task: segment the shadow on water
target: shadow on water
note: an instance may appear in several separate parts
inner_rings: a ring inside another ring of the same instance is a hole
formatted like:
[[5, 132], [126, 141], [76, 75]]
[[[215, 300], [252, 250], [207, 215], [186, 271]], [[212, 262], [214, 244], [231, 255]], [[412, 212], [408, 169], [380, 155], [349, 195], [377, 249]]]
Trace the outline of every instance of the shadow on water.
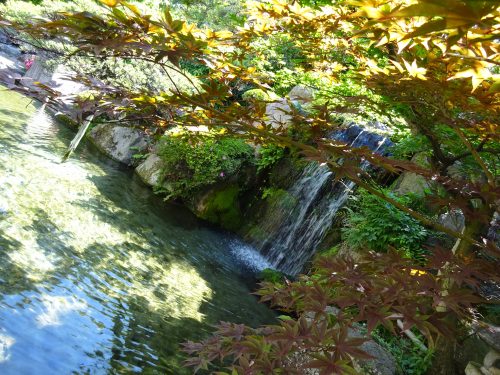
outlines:
[[14, 110], [4, 109], [6, 108], [0, 108], [0, 117], [2, 116], [22, 122], [27, 122], [32, 116], [28, 114]]
[[[135, 373], [190, 374], [180, 366], [184, 358], [178, 347], [182, 341], [202, 339], [212, 331], [212, 326], [222, 320], [257, 325], [272, 321], [275, 315], [257, 302], [244, 281], [246, 272], [236, 263], [228, 248], [227, 237], [222, 233], [211, 230], [184, 208], [167, 204], [143, 185], [131, 172], [106, 158], [84, 143], [66, 165], [58, 164], [59, 157], [73, 136], [72, 130], [49, 123], [29, 123], [34, 117], [9, 110], [23, 105], [14, 102], [7, 110], [0, 109], [0, 149], [2, 182], [1, 199], [6, 199], [6, 214], [0, 217], [0, 374], [65, 374], [76, 373], [108, 374]], [[1, 345], [7, 333], [11, 339], [8, 350]]]
[[34, 283], [29, 279], [28, 274], [25, 269], [13, 262], [9, 256], [9, 254], [17, 251], [22, 245], [20, 242], [10, 237], [0, 230], [0, 299], [7, 294], [16, 294], [26, 290], [30, 290], [34, 288]]
[[[30, 248], [26, 249], [26, 245], [0, 231], [0, 286], [1, 296], [8, 294], [17, 294], [36, 289], [38, 280], [31, 271], [35, 271], [42, 259], [33, 258], [31, 264], [27, 263], [30, 261], [26, 255], [36, 253], [34, 248]], [[22, 229], [36, 232], [36, 243], [39, 249], [51, 249], [48, 251], [44, 251], [45, 255], [56, 256], [54, 260], [55, 265], [54, 269], [47, 270], [43, 272], [43, 281], [56, 280], [56, 274], [61, 272], [66, 273], [74, 263], [74, 251], [63, 241], [69, 234], [59, 230], [57, 226], [51, 221], [45, 211], [41, 210], [37, 210], [34, 214], [32, 223]]]
[[[26, 269], [16, 265], [9, 257], [24, 245], [0, 232], [2, 275], [6, 275], [0, 286], [1, 295], [24, 295], [22, 299], [16, 302], [17, 308], [31, 306], [37, 298], [32, 294], [40, 292], [38, 286], [44, 284], [45, 294], [55, 289], [55, 294], [72, 294], [96, 310], [92, 315], [96, 326], [106, 325], [105, 320], [111, 320], [109, 339], [94, 350], [85, 352], [87, 364], [80, 364], [79, 373], [100, 373], [101, 361], [106, 361], [115, 373], [130, 373], [140, 371], [147, 373], [189, 374], [190, 370], [184, 369], [181, 362], [186, 358], [180, 351], [180, 343], [189, 340], [200, 340], [211, 332], [211, 326], [221, 320], [238, 321], [243, 320], [255, 325], [269, 319], [258, 315], [259, 309], [251, 311], [256, 316], [243, 316], [236, 301], [242, 302], [241, 294], [249, 291], [233, 283], [227, 275], [223, 275], [215, 261], [210, 265], [184, 261], [169, 251], [162, 251], [163, 244], [155, 245], [148, 243], [139, 245], [131, 242], [116, 243], [113, 247], [97, 243], [90, 245], [81, 254], [66, 244], [70, 234], [60, 230], [44, 210], [36, 210], [32, 222], [23, 229], [37, 232], [36, 243], [42, 249], [49, 249], [55, 267], [43, 275], [43, 280], [32, 281]], [[80, 319], [77, 315], [59, 327], [64, 338], [71, 334], [71, 324], [80, 325]], [[84, 332], [98, 343], [101, 339], [96, 332]], [[62, 345], [52, 338], [50, 345]], [[251, 296], [242, 306], [248, 306]], [[195, 291], [201, 286], [202, 294]], [[103, 311], [109, 318], [100, 316]], [[267, 314], [264, 307], [261, 312]]]

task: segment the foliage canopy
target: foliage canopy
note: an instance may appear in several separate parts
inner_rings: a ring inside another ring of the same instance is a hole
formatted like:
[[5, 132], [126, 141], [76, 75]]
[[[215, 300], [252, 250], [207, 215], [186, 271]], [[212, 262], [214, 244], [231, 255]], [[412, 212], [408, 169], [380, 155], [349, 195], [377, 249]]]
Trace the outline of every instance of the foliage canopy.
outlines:
[[[33, 37], [58, 40], [62, 36], [74, 44], [77, 54], [148, 61], [163, 70], [168, 77], [170, 67], [182, 75], [182, 61], [203, 67], [202, 85], [193, 85], [192, 93], [180, 90], [173, 79], [170, 92], [139, 91], [92, 82], [83, 77], [78, 78], [100, 93], [92, 100], [78, 103], [83, 114], [91, 112], [113, 118], [137, 118], [137, 113], [148, 116], [142, 126], [163, 129], [172, 126], [205, 125], [211, 128], [224, 127], [229, 134], [247, 139], [255, 144], [275, 144], [292, 148], [309, 158], [328, 165], [338, 179], [349, 179], [377, 198], [404, 212], [427, 228], [443, 232], [458, 239], [453, 250], [434, 248], [421, 267], [389, 250], [386, 254], [371, 254], [362, 260], [319, 258], [312, 274], [281, 286], [265, 284], [259, 293], [264, 299], [299, 318], [285, 318], [275, 326], [253, 329], [238, 325], [222, 324], [214, 337], [203, 343], [189, 343], [185, 349], [196, 356], [188, 362], [197, 370], [219, 361], [233, 373], [244, 374], [299, 372], [305, 367], [320, 369], [321, 373], [353, 373], [356, 359], [367, 358], [359, 347], [364, 340], [350, 338], [347, 331], [359, 322], [365, 323], [369, 332], [381, 325], [391, 332], [419, 329], [431, 347], [449, 331], [452, 319], [471, 319], [470, 308], [478, 302], [479, 280], [499, 280], [494, 265], [499, 255], [498, 247], [488, 233], [499, 203], [498, 166], [500, 110], [500, 1], [448, 0], [358, 0], [302, 5], [281, 0], [248, 3], [245, 25], [232, 32], [203, 29], [174, 18], [166, 8], [160, 18], [145, 15], [134, 5], [121, 0], [101, 0], [108, 10], [102, 14], [79, 13], [54, 15], [49, 21], [28, 21], [24, 24], [0, 20], [0, 25], [24, 31]], [[315, 78], [334, 83], [347, 79], [363, 84], [363, 90], [323, 90], [321, 101], [308, 113], [290, 109], [293, 122], [309, 129], [313, 142], [303, 142], [289, 136], [286, 126], [272, 124], [266, 116], [266, 102], [243, 105], [239, 99], [239, 88], [244, 86], [270, 92], [279, 69], [286, 67], [293, 72], [313, 72]], [[402, 116], [404, 128], [417, 134], [427, 149], [429, 165], [423, 166], [402, 158], [377, 154], [366, 148], [355, 148], [325, 136], [324, 129], [332, 130], [341, 126], [335, 119], [339, 114], [362, 113], [367, 111]], [[464, 231], [453, 230], [389, 195], [374, 182], [365, 168], [366, 164], [392, 173], [411, 172], [433, 182], [427, 198], [435, 213], [459, 209], [465, 216]], [[311, 359], [294, 368], [290, 361], [294, 354], [305, 350]], [[459, 162], [476, 170], [475, 177], [451, 172]], [[275, 42], [288, 44], [289, 48], [272, 53], [261, 47]], [[60, 99], [54, 91], [48, 91], [52, 105]], [[174, 107], [180, 115], [165, 116]], [[332, 306], [340, 307], [338, 314], [326, 309]]]

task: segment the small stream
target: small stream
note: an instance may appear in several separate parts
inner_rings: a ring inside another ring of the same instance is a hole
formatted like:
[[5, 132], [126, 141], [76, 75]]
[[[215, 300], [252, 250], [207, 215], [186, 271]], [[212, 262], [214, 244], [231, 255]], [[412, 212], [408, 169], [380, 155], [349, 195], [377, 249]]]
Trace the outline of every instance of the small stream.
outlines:
[[247, 323], [254, 326], [273, 321], [274, 314], [250, 295], [253, 279], [251, 271], [268, 266], [255, 251], [229, 235], [209, 228], [181, 207], [166, 204], [146, 187], [128, 170], [107, 159], [87, 145], [82, 145], [68, 162], [60, 164], [60, 159], [74, 134], [71, 130], [57, 124], [47, 114], [18, 94], [0, 90], [0, 375], [47, 374], [190, 374], [180, 365], [185, 358], [179, 350], [179, 342], [202, 339], [212, 330], [210, 326], [222, 320]]

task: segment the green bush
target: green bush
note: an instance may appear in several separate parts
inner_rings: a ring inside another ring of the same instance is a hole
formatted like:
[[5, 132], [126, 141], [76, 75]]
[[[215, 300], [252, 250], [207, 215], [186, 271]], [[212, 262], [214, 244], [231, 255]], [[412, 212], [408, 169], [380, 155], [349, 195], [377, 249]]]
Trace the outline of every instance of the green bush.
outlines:
[[[416, 135], [407, 131], [396, 135], [393, 140], [395, 143], [390, 150], [394, 157], [400, 159], [410, 159], [414, 154], [423, 153], [430, 156], [432, 153], [432, 147], [428, 139], [424, 136], [420, 134]], [[458, 135], [450, 127], [438, 125], [433, 130], [436, 135], [442, 151], [451, 158], [464, 153], [463, 144]], [[456, 166], [458, 170], [461, 174], [470, 178], [479, 180], [482, 174], [481, 169], [473, 157], [470, 155], [460, 159]], [[481, 153], [481, 157], [491, 171], [498, 175], [500, 172], [500, 165], [498, 161], [497, 155], [500, 151], [500, 143], [491, 143], [487, 148], [492, 152]], [[472, 146], [479, 149], [482, 139], [476, 134], [468, 133], [467, 137], [471, 142]]]
[[[47, 69], [52, 70], [61, 65], [75, 71], [101, 80], [111, 85], [133, 91], [141, 91], [145, 89], [156, 93], [167, 92], [174, 87], [173, 81], [180, 90], [187, 92], [194, 90], [190, 80], [196, 85], [198, 80], [187, 73], [188, 78], [172, 69], [169, 69], [170, 79], [161, 68], [150, 62], [137, 59], [127, 59], [108, 57], [94, 57], [82, 56], [75, 53], [65, 57], [60, 57], [50, 54], [50, 58], [43, 62]], [[42, 2], [38, 5], [18, 0], [8, 0], [5, 5], [0, 5], [0, 12], [7, 19], [22, 23], [35, 17], [51, 18], [55, 13], [64, 12], [78, 12], [85, 11], [98, 14], [104, 10], [95, 0], [81, 0], [63, 1], [59, 0]], [[20, 36], [29, 43], [21, 43], [21, 48], [27, 51], [33, 51], [33, 45], [38, 46], [43, 49], [66, 55], [77, 51], [76, 47], [60, 39], [47, 39], [33, 40], [28, 34]]]
[[[395, 336], [383, 327], [379, 326], [372, 333], [372, 338], [379, 344], [392, 354], [398, 365], [400, 373], [407, 375], [422, 375], [426, 374], [432, 363], [433, 351], [429, 350], [423, 352], [417, 345], [407, 338], [403, 336]], [[413, 332], [422, 342], [426, 342], [424, 338], [417, 330], [413, 330]]]
[[188, 197], [190, 193], [200, 188], [228, 178], [237, 174], [245, 164], [253, 163], [253, 149], [247, 144], [243, 140], [229, 137], [216, 137], [213, 132], [196, 138], [188, 138], [184, 133], [176, 136], [168, 135], [163, 137], [160, 142], [158, 154], [164, 163], [163, 180], [167, 182], [170, 188], [170, 197]]
[[259, 273], [258, 278], [260, 280], [264, 282], [270, 282], [276, 284], [280, 284], [284, 283], [285, 279], [287, 278], [286, 275], [279, 271], [270, 268], [266, 268]]
[[[196, 0], [171, 0], [166, 2], [174, 15], [200, 27], [208, 27], [216, 30], [227, 29], [231, 30], [243, 25], [245, 19], [243, 10], [244, 6], [244, 1], [240, 0], [206, 0], [202, 1]], [[152, 3], [152, 0], [147, 1]]]
[[261, 147], [259, 151], [259, 156], [257, 160], [258, 171], [260, 171], [270, 167], [276, 164], [280, 160], [284, 157], [285, 153], [285, 148], [277, 145], [270, 144]]
[[303, 62], [305, 61], [305, 57], [300, 47], [296, 43], [292, 35], [285, 34], [275, 34], [257, 39], [252, 42], [252, 47], [255, 51], [255, 55], [250, 56], [247, 62], [248, 64], [257, 68], [257, 70], [263, 72], [272, 77], [274, 73], [278, 73], [284, 69], [293, 69], [297, 67]]
[[[363, 190], [359, 190], [357, 194], [353, 196], [347, 209], [346, 226], [343, 230], [344, 240], [351, 246], [355, 248], [367, 247], [373, 250], [381, 252], [387, 251], [389, 247], [393, 247], [402, 252], [407, 256], [417, 260], [421, 260], [426, 251], [421, 246], [431, 233], [416, 220], [379, 198]], [[399, 197], [392, 195], [393, 198], [411, 208], [421, 204], [414, 197], [406, 196]]]

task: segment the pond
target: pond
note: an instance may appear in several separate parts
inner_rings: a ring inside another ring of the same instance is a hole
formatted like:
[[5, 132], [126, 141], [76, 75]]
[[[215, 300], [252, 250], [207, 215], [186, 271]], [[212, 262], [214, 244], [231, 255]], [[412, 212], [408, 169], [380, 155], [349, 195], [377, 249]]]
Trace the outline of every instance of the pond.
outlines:
[[253, 250], [230, 235], [208, 227], [181, 207], [167, 204], [138, 181], [131, 171], [105, 158], [90, 146], [83, 143], [69, 161], [61, 163], [61, 157], [74, 134], [72, 130], [60, 125], [27, 98], [0, 88], [0, 230], [0, 373], [4, 375], [35, 374], [187, 374], [193, 371], [182, 368], [183, 355], [179, 350], [180, 342], [206, 337], [218, 321], [243, 322], [253, 326], [274, 321], [274, 315], [251, 294], [253, 270], [267, 266]]

